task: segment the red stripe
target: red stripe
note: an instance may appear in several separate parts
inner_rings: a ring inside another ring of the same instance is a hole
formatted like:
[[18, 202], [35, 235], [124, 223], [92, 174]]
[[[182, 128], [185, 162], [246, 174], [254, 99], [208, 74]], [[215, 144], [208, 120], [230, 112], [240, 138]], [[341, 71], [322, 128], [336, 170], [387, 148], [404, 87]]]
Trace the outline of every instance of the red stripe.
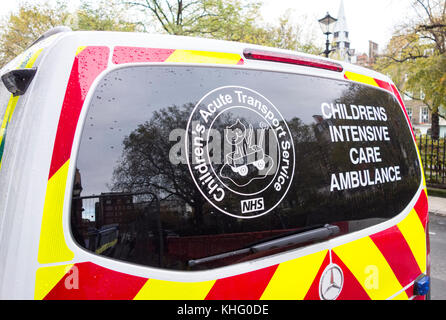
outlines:
[[389, 91], [395, 95], [401, 106], [407, 119], [414, 138], [415, 140], [415, 137], [413, 129], [403, 101], [395, 85], [391, 84], [387, 82], [376, 79], [375, 80], [380, 87]]
[[104, 268], [89, 262], [75, 264], [48, 294], [44, 299], [47, 300], [79, 300], [83, 299], [90, 300], [126, 300], [133, 299], [147, 281], [147, 278], [138, 277], [114, 271]]
[[384, 231], [370, 236], [370, 237], [383, 255], [400, 283], [403, 287], [407, 286], [410, 282], [414, 281], [421, 273], [419, 267], [411, 250], [404, 237], [396, 225]]
[[330, 258], [329, 253], [328, 251], [321, 266], [320, 267], [318, 272], [304, 299], [305, 300], [320, 300], [319, 289], [320, 278], [321, 278], [323, 272], [326, 268], [330, 262]]
[[353, 274], [338, 256], [332, 251], [332, 261], [336, 264], [342, 269], [344, 277], [344, 283], [343, 288], [337, 300], [371, 300], [367, 293], [357, 279]]
[[73, 140], [79, 116], [81, 110], [87, 94], [93, 81], [107, 66], [109, 51], [108, 47], [87, 47], [76, 56], [73, 65], [68, 83], [59, 121], [55, 140], [53, 153], [50, 167], [49, 178], [69, 159]]
[[378, 80], [380, 79], [375, 79], [375, 80], [379, 86], [380, 87], [389, 91], [395, 95], [400, 104], [407, 119], [414, 138], [414, 139], [417, 137], [415, 137], [411, 122], [408, 115], [403, 101], [395, 85], [389, 83], [384, 81]]
[[409, 299], [410, 298], [413, 296], [414, 296], [414, 287], [413, 285], [411, 286], [405, 290], [406, 293]]
[[261, 296], [276, 270], [279, 265], [275, 265], [270, 267], [247, 273], [217, 280], [212, 288], [206, 297], [206, 300], [258, 300]]
[[374, 79], [380, 88], [384, 89], [391, 92], [392, 94], [393, 92], [391, 85], [387, 82], [377, 79]]
[[142, 62], [163, 62], [176, 50], [172, 49], [146, 48], [138, 47], [118, 47], [120, 46], [114, 48], [112, 60], [115, 64], [129, 63]]
[[[344, 280], [342, 290], [336, 300], [370, 300], [370, 298], [364, 289], [353, 274], [338, 256], [332, 251], [331, 253], [332, 257], [332, 263], [336, 264], [342, 269], [343, 275]], [[327, 254], [304, 300], [320, 300], [319, 287], [322, 274], [327, 267], [330, 263], [330, 253]]]
[[426, 228], [428, 217], [428, 200], [425, 191], [423, 190], [417, 202], [414, 207], [415, 211], [416, 211], [423, 226], [426, 230]]
[[403, 101], [398, 90], [395, 85], [392, 84], [391, 87], [393, 92], [397, 98], [402, 108], [408, 122], [413, 135], [414, 139], [416, 139], [412, 126]]
[[398, 91], [398, 90], [395, 85], [392, 84], [391, 87], [393, 92], [397, 98], [401, 105], [402, 106], [404, 106], [403, 100], [402, 99]]

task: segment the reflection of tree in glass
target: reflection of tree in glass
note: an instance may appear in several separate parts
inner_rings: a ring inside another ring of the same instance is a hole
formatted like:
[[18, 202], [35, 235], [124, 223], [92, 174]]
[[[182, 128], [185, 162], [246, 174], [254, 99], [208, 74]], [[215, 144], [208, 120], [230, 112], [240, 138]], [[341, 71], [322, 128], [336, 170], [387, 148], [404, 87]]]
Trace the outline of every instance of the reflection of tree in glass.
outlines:
[[[173, 196], [183, 201], [192, 207], [195, 223], [200, 224], [203, 220], [203, 206], [207, 203], [193, 181], [187, 165], [172, 163], [170, 156], [172, 146], [179, 141], [169, 141], [169, 136], [173, 130], [185, 129], [194, 104], [190, 103], [181, 107], [173, 106], [155, 111], [151, 119], [140, 125], [123, 140], [123, 153], [120, 161], [113, 174], [112, 190], [119, 192], [141, 192], [150, 191], [159, 195], [160, 199]], [[223, 163], [224, 152], [219, 152], [223, 147], [225, 130], [237, 119], [248, 122], [242, 117], [234, 118], [233, 113], [226, 113], [216, 119], [213, 125], [214, 133], [210, 135], [213, 148], [211, 152], [218, 156], [213, 156], [214, 168], [218, 173]], [[190, 147], [189, 153], [193, 152]], [[184, 142], [185, 137], [181, 137]]]
[[122, 192], [137, 192], [150, 191], [158, 194], [160, 199], [172, 196], [182, 200], [193, 208], [194, 222], [199, 223], [202, 219], [202, 208], [205, 202], [199, 191], [195, 186], [186, 165], [173, 164], [169, 158], [169, 152], [172, 146], [169, 135], [173, 130], [180, 128], [186, 128], [187, 120], [194, 106], [191, 102], [181, 107], [173, 106], [155, 111], [151, 119], [140, 125], [123, 140], [123, 151], [121, 159], [113, 174], [112, 190]]
[[[327, 162], [323, 156], [324, 152], [321, 148], [316, 132], [315, 125], [308, 125], [304, 123], [296, 117], [286, 122], [291, 132], [295, 149], [295, 155], [294, 180], [289, 190], [286, 200], [288, 203], [289, 208], [293, 208], [294, 214], [299, 213], [298, 215], [308, 213], [309, 208], [317, 206], [321, 196], [318, 193], [320, 186], [324, 184], [325, 179], [324, 174], [327, 170]], [[299, 206], [305, 203], [305, 209]]]
[[[154, 112], [151, 119], [140, 125], [123, 140], [123, 151], [120, 162], [114, 170], [111, 189], [117, 192], [144, 192], [149, 191], [159, 195], [160, 200], [167, 197], [180, 199], [192, 207], [194, 224], [198, 226], [203, 220], [203, 207], [206, 203], [199, 190], [195, 185], [190, 174], [188, 167], [185, 163], [179, 164], [172, 163], [169, 156], [173, 145], [177, 143], [169, 140], [169, 136], [172, 131], [181, 128], [186, 128], [189, 117], [194, 107], [191, 102], [180, 107], [174, 106], [164, 108]], [[231, 121], [230, 115], [218, 119], [214, 125], [217, 130], [222, 132]], [[184, 136], [180, 138], [184, 141]]]

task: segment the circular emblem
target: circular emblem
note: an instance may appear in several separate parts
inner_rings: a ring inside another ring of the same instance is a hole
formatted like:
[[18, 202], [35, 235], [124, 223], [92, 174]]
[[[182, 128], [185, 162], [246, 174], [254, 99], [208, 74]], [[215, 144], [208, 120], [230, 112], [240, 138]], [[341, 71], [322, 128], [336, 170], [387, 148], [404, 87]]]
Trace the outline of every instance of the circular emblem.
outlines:
[[253, 218], [266, 214], [275, 208], [284, 198], [292, 182], [294, 174], [295, 154], [292, 136], [287, 124], [277, 108], [265, 97], [253, 90], [242, 87], [229, 86], [215, 89], [204, 96], [196, 105], [189, 119], [186, 130], [186, 140], [187, 162], [194, 182], [208, 202], [223, 213], [239, 218]]
[[320, 279], [319, 292], [321, 300], [336, 300], [342, 290], [343, 286], [344, 278], [342, 270], [338, 265], [334, 264], [330, 264], [324, 271]]

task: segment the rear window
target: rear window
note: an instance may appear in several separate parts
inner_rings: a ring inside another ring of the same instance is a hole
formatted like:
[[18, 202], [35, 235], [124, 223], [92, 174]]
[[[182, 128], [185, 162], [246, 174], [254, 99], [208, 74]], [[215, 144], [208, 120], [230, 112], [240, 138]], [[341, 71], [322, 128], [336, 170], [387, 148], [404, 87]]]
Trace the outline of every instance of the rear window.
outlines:
[[[412, 136], [400, 106], [392, 95], [380, 89], [355, 83], [294, 74], [226, 68], [172, 66], [139, 66], [122, 68], [109, 72], [97, 85], [86, 116], [76, 163], [71, 214], [72, 233], [79, 245], [97, 254], [137, 264], [175, 270], [199, 270], [219, 267], [244, 261], [310, 244], [312, 241], [262, 251], [244, 250], [256, 244], [329, 224], [341, 229], [337, 236], [369, 227], [396, 216], [407, 206], [420, 185], [420, 167]], [[203, 263], [190, 263], [204, 258]]]

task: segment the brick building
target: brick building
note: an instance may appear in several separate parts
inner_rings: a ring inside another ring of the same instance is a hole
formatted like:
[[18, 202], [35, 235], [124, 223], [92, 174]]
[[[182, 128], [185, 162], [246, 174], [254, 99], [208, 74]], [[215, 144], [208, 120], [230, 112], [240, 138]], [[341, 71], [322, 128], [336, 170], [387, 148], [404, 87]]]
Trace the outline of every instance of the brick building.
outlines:
[[[422, 101], [410, 99], [407, 95], [404, 99], [404, 103], [406, 107], [407, 112], [412, 124], [414, 130], [416, 134], [425, 134], [430, 133], [432, 117], [432, 113], [429, 109]], [[440, 137], [446, 136], [446, 120], [440, 118]]]

